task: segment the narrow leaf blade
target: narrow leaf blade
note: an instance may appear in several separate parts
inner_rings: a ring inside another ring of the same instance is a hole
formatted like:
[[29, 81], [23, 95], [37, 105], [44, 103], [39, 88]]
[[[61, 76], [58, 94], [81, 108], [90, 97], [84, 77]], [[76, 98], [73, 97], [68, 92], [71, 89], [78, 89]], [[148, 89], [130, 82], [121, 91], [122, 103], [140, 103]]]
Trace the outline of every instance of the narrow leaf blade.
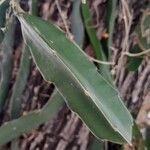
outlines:
[[40, 110], [36, 110], [33, 112], [31, 112], [25, 116], [23, 116], [17, 119], [10, 121], [6, 123], [0, 127], [0, 145], [6, 144], [8, 142], [15, 138], [16, 138], [22, 134], [30, 131], [33, 129], [37, 128], [38, 126], [39, 125], [51, 119], [55, 116], [58, 111], [58, 109], [62, 106], [63, 102], [63, 98], [62, 97], [58, 92], [56, 89], [55, 91], [50, 98], [45, 106]]

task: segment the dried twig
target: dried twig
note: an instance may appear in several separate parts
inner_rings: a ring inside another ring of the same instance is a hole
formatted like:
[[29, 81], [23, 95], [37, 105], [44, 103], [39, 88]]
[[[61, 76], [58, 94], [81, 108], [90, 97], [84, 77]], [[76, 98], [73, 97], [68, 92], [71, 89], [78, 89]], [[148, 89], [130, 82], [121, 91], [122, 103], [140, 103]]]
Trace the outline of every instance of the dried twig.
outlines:
[[58, 1], [59, 0], [55, 0], [56, 5], [58, 10], [63, 22], [68, 36], [71, 41], [73, 38], [73, 37], [69, 30], [69, 27], [68, 27], [66, 19], [62, 12], [60, 5]]
[[148, 92], [148, 94], [146, 96], [141, 108], [137, 117], [136, 121], [139, 126], [143, 128], [143, 127], [150, 126], [149, 122], [147, 118], [147, 115], [150, 110], [150, 92]]

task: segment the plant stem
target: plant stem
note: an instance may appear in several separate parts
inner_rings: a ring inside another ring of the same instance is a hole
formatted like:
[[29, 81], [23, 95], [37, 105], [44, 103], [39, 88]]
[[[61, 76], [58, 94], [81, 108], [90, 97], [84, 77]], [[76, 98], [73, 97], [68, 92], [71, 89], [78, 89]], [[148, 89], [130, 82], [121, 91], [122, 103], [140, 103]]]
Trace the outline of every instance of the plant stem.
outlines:
[[148, 54], [149, 52], [150, 54], [150, 49], [148, 49], [148, 50], [140, 52], [141, 53], [134, 53], [126, 52], [123, 54], [131, 57], [137, 57]]

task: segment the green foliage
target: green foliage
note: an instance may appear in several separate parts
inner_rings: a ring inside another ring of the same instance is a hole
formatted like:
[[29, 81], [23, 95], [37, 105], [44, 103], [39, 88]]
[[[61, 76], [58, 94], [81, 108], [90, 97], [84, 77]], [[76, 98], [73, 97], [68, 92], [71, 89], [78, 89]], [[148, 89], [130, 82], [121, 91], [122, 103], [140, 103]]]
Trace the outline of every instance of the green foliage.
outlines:
[[90, 144], [89, 150], [103, 150], [104, 148], [104, 142], [102, 141], [97, 140], [99, 139], [94, 138], [91, 145]]
[[146, 129], [146, 139], [145, 143], [147, 147], [148, 150], [150, 149], [150, 129], [148, 129], [150, 128]]
[[[102, 47], [102, 46], [96, 35], [96, 32], [92, 24], [92, 19], [89, 9], [87, 2], [86, 4], [83, 4], [81, 5], [83, 18], [84, 20], [85, 27], [89, 38], [90, 40], [90, 42], [93, 47], [93, 49], [95, 53], [96, 58], [99, 60], [105, 61], [107, 60], [103, 50]], [[99, 66], [98, 64], [100, 74], [112, 84], [112, 79], [109, 71], [109, 67], [106, 65], [99, 64]]]
[[3, 33], [2, 28], [6, 27], [5, 26], [6, 20], [6, 10], [8, 9], [9, 5], [9, 0], [5, 1], [6, 0], [1, 0], [0, 3], [0, 44], [3, 40], [4, 36], [4, 31]]
[[19, 70], [17, 76], [13, 89], [12, 95], [10, 101], [11, 105], [10, 103], [11, 114], [11, 118], [14, 119], [18, 118], [20, 116], [21, 106], [21, 99], [22, 93], [25, 87], [27, 82], [27, 78], [30, 70], [31, 61], [30, 57], [30, 53], [28, 47], [26, 47], [23, 49], [23, 53], [22, 56]]
[[117, 16], [117, 8], [116, 10], [117, 6], [117, 0], [107, 0], [107, 15], [106, 20], [107, 28], [109, 36], [108, 41], [108, 49], [109, 49], [111, 45], [112, 47], [112, 41], [114, 29], [116, 16]]
[[3, 41], [4, 35], [3, 31], [0, 29], [0, 43]]
[[[127, 66], [130, 71], [134, 71], [137, 70], [143, 59], [144, 58], [137, 58], [129, 57], [128, 61], [128, 65]], [[136, 53], [141, 52], [139, 47], [140, 46], [136, 45], [129, 51], [132, 52], [133, 54]]]
[[51, 119], [56, 115], [57, 111], [63, 103], [63, 99], [61, 95], [59, 94], [57, 90], [56, 90], [50, 98], [45, 106], [40, 110], [36, 110], [27, 114], [27, 115], [21, 117], [17, 119], [15, 119], [6, 123], [0, 127], [0, 145], [6, 144], [8, 142], [26, 132], [28, 132], [32, 130], [33, 129], [37, 128], [38, 126], [39, 125]]
[[89, 38], [92, 45], [97, 59], [102, 60], [103, 60], [104, 54], [102, 50], [102, 47], [99, 41], [96, 36], [96, 32], [93, 26], [92, 21], [91, 15], [89, 9], [88, 4], [86, 3], [81, 5], [83, 18], [84, 20], [85, 27]]
[[3, 53], [3, 58], [1, 66], [1, 73], [2, 71], [1, 75], [0, 90], [0, 114], [3, 108], [4, 104], [4, 103], [8, 94], [9, 88], [9, 84], [11, 79], [12, 65], [12, 53], [14, 41], [14, 34], [16, 23], [15, 18], [12, 18], [11, 22], [10, 20], [10, 26], [9, 24], [8, 30], [3, 41], [1, 46], [1, 50]]
[[1, 0], [0, 3], [0, 28], [5, 27], [6, 15], [6, 10], [8, 9], [9, 5], [9, 0]]
[[[90, 62], [88, 58], [74, 42], [70, 41], [62, 31], [53, 25], [38, 18], [33, 16], [27, 15], [20, 15], [18, 17], [22, 27], [22, 31], [25, 39], [27, 43], [31, 48], [31, 52], [35, 62], [44, 78], [46, 80], [54, 83], [66, 101], [69, 107], [78, 114], [90, 129], [98, 138], [105, 139], [120, 143], [125, 142], [131, 142], [132, 134], [132, 118], [118, 96], [118, 92], [98, 73], [95, 66]], [[109, 94], [105, 94], [107, 90]], [[48, 68], [44, 67], [48, 65]], [[118, 111], [120, 115], [118, 117]]]
[[83, 47], [84, 39], [84, 26], [82, 20], [81, 14], [80, 12], [80, 8], [81, 0], [75, 0], [73, 1], [73, 5], [72, 12], [70, 17], [71, 27], [71, 31], [74, 37], [74, 41], [82, 48]]
[[[149, 50], [150, 48], [150, 43], [149, 39], [150, 33], [150, 8], [148, 4], [148, 8], [143, 11], [143, 15], [140, 22], [138, 24], [133, 34], [134, 34], [136, 41], [136, 43], [134, 45], [132, 49], [130, 49], [130, 52], [134, 54], [135, 53], [139, 53], [143, 51]], [[143, 56], [139, 56], [141, 57], [129, 57], [128, 64], [127, 66], [130, 71], [136, 71], [140, 65], [143, 59]]]
[[[132, 139], [141, 142], [142, 138], [138, 128], [134, 123], [131, 115], [124, 105], [119, 96], [118, 92], [112, 82], [113, 82], [107, 65], [98, 64], [98, 70], [96, 67], [82, 50], [80, 47], [83, 47], [84, 39], [84, 27], [88, 37], [95, 53], [95, 57], [99, 60], [103, 61], [107, 61], [107, 59], [102, 48], [101, 44], [96, 35], [96, 31], [92, 26], [92, 18], [87, 3], [81, 4], [80, 0], [73, 0], [73, 9], [71, 19], [72, 24], [71, 29], [74, 35], [77, 44], [62, 31], [51, 23], [34, 16], [20, 13], [16, 11], [20, 9], [18, 3], [13, 9], [21, 24], [22, 32], [26, 47], [22, 51], [22, 56], [19, 70], [13, 88], [12, 94], [10, 99], [11, 117], [13, 120], [3, 124], [0, 128], [0, 145], [6, 144], [8, 141], [14, 140], [12, 143], [12, 149], [18, 148], [18, 142], [17, 138], [23, 133], [28, 132], [35, 128], [39, 125], [52, 118], [57, 112], [59, 108], [63, 105], [65, 101], [71, 110], [77, 113], [82, 120], [98, 140], [95, 140], [91, 148], [95, 150], [98, 146], [103, 147], [103, 143], [100, 143], [99, 140], [107, 140], [118, 143], [132, 143]], [[40, 110], [36, 110], [20, 117], [21, 103], [21, 97], [26, 84], [30, 68], [30, 51], [34, 61], [45, 80], [52, 83], [56, 86], [56, 89], [45, 106]], [[15, 24], [16, 20], [12, 19], [4, 38], [4, 32], [0, 29], [0, 42], [3, 42], [1, 47], [3, 54], [1, 69], [0, 96], [0, 113], [1, 113], [8, 94], [12, 70], [12, 54], [14, 39]], [[111, 46], [115, 20], [116, 16], [116, 0], [112, 1], [108, 0], [107, 27], [109, 33], [108, 48]], [[145, 50], [149, 48], [145, 34], [145, 31], [148, 27], [147, 15], [142, 21], [142, 29], [140, 25], [140, 33], [136, 31], [139, 37], [141, 43]], [[9, 1], [5, 0], [0, 0], [0, 28], [6, 27], [6, 12], [9, 6]], [[142, 60], [141, 58], [134, 59], [130, 58], [128, 66], [129, 70], [134, 70], [138, 67]], [[32, 0], [32, 6], [31, 11], [33, 15], [37, 15], [37, 0]], [[134, 53], [139, 50], [140, 45], [135, 45], [131, 51]], [[84, 22], [84, 26], [82, 22], [80, 10], [80, 4], [82, 11], [82, 15]], [[138, 146], [143, 149], [143, 140], [142, 144]]]
[[35, 0], [32, 0], [32, 2], [31, 9], [32, 7], [31, 11], [32, 15], [35, 15], [36, 16], [38, 12], [38, 7], [37, 9], [38, 4], [36, 3], [39, 1]]

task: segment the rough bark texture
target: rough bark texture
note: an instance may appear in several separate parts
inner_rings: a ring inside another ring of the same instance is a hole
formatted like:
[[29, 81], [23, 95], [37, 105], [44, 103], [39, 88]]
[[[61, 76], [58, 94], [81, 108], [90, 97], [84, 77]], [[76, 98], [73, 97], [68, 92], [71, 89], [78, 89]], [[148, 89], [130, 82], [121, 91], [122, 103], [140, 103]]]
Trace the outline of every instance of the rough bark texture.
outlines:
[[[111, 56], [110, 60], [115, 62], [115, 65], [111, 67], [111, 72], [115, 83], [125, 103], [129, 109], [136, 117], [144, 100], [150, 90], [150, 59], [147, 55], [144, 59], [142, 63], [136, 72], [129, 72], [126, 67], [128, 61], [127, 57], [122, 52], [128, 51], [130, 47], [127, 43], [131, 43], [128, 39], [131, 39], [132, 31], [139, 20], [141, 15], [142, 9], [145, 4], [149, 2], [148, 0], [133, 0], [131, 1], [127, 1], [129, 8], [132, 12], [133, 19], [131, 21], [132, 24], [129, 24], [129, 33], [125, 28], [123, 15], [123, 7], [121, 1], [118, 2], [118, 9], [117, 7], [118, 14], [115, 25], [115, 28], [113, 38], [113, 51], [110, 47]], [[60, 110], [58, 114], [54, 119], [49, 121], [42, 125], [37, 129], [28, 134], [22, 135], [20, 139], [20, 149], [23, 150], [87, 150], [91, 142], [92, 136], [89, 131], [86, 127], [80, 120], [75, 113], [71, 112], [65, 105]], [[23, 102], [22, 107], [22, 113], [36, 109], [41, 108], [47, 101], [49, 97], [53, 90], [54, 86], [47, 83], [43, 80], [36, 67], [33, 65], [28, 79], [28, 83], [26, 88], [22, 97]], [[90, 0], [90, 5], [93, 18], [95, 18], [93, 21], [97, 30], [97, 34], [101, 39], [102, 32], [106, 32], [105, 25], [105, 21], [104, 17], [106, 12], [106, 0]], [[65, 30], [65, 28], [57, 7], [54, 0], [44, 1], [40, 0], [39, 3], [39, 14], [43, 19], [47, 20], [51, 20], [63, 29]], [[63, 14], [66, 18], [66, 21], [69, 27], [70, 25], [69, 18], [71, 10], [72, 1], [68, 0], [59, 0], [59, 1]], [[18, 49], [14, 52], [14, 58], [19, 58], [14, 60], [14, 71], [12, 79], [13, 83], [19, 66], [16, 66], [20, 60], [20, 53]], [[22, 5], [28, 9], [27, 5], [23, 1]], [[8, 120], [7, 115], [5, 115], [4, 120]], [[111, 147], [108, 149], [116, 149]], [[10, 90], [12, 87], [10, 85]], [[10, 92], [11, 95], [11, 89]]]

